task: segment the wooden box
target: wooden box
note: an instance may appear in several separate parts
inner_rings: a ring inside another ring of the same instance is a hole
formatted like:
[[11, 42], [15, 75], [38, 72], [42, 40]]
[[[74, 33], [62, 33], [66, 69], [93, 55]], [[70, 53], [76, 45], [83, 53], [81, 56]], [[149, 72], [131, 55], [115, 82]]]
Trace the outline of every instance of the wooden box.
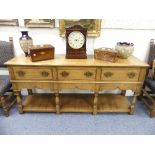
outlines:
[[115, 62], [116, 62], [118, 58], [118, 54], [115, 49], [102, 47], [103, 48], [94, 49], [94, 58], [97, 59], [106, 61]]
[[32, 62], [45, 60], [54, 59], [54, 53], [55, 49], [52, 45], [48, 44], [43, 44], [45, 45], [33, 45], [30, 49], [30, 54]]

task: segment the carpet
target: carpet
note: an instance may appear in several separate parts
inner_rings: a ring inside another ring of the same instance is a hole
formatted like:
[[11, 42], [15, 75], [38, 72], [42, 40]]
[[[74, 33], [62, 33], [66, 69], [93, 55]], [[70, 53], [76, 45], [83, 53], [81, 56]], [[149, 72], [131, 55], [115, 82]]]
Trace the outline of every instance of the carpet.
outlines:
[[145, 108], [141, 101], [137, 101], [136, 110], [133, 116], [126, 113], [105, 113], [94, 115], [87, 113], [64, 113], [57, 115], [54, 113], [29, 113], [19, 114], [17, 109], [17, 105], [13, 107], [13, 108], [10, 112], [10, 117], [4, 117], [1, 108], [0, 111], [0, 134], [3, 135], [155, 135], [155, 117], [150, 119]]

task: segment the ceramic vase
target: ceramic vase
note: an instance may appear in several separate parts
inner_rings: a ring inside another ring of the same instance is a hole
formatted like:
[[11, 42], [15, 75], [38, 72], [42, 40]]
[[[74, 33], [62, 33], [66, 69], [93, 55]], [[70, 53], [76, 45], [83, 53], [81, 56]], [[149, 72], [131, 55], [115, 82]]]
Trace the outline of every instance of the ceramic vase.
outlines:
[[28, 57], [29, 55], [29, 49], [33, 44], [33, 42], [32, 38], [28, 35], [28, 31], [21, 31], [22, 36], [19, 38], [19, 42], [21, 47], [25, 54], [25, 57]]

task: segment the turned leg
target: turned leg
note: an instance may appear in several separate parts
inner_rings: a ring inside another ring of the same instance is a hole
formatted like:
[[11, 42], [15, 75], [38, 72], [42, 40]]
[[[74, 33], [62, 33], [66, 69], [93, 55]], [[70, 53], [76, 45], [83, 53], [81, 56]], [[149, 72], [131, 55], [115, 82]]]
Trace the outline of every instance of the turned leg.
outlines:
[[131, 108], [130, 106], [131, 110], [130, 108], [130, 114], [133, 114], [135, 110], [135, 107], [137, 99], [137, 95], [135, 93], [131, 103]]
[[4, 113], [5, 116], [9, 116], [9, 112], [7, 108], [6, 107], [6, 103], [7, 105], [5, 98], [2, 96], [0, 96], [0, 98], [2, 106]]
[[155, 115], [155, 109], [150, 109], [149, 113], [150, 117], [154, 117]]
[[[147, 96], [147, 100], [142, 96], [141, 95], [141, 99], [148, 110], [149, 112], [150, 117], [154, 117], [155, 115], [155, 101], [153, 97], [144, 89], [143, 88], [143, 93]], [[148, 104], [148, 100], [147, 102], [148, 99], [150, 103], [151, 101], [152, 106]]]
[[98, 97], [98, 93], [95, 93], [94, 96], [93, 111], [93, 115], [96, 115], [97, 113], [97, 107]]
[[57, 93], [59, 92], [55, 93], [55, 97], [56, 107], [56, 113], [59, 114], [60, 114], [60, 104], [59, 97], [59, 93]]
[[125, 96], [126, 92], [126, 90], [122, 90], [121, 93], [122, 96]]
[[18, 110], [21, 115], [23, 112], [23, 107], [22, 102], [21, 95], [20, 91], [16, 92], [15, 93], [16, 97], [18, 106]]
[[32, 89], [28, 89], [28, 95], [32, 95], [33, 94]]
[[[0, 103], [1, 103], [1, 100], [2, 96], [0, 94]], [[2, 108], [2, 104], [1, 104], [0, 104], [0, 108]]]

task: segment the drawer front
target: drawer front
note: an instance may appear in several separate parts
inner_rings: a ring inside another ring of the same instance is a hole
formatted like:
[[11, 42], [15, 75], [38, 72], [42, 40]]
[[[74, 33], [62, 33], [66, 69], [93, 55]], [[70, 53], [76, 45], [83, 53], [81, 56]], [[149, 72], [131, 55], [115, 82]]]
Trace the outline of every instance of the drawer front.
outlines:
[[64, 90], [96, 90], [96, 85], [94, 84], [79, 84], [71, 83], [67, 83], [65, 84], [58, 84], [58, 90], [61, 90], [59, 91]]
[[58, 80], [67, 80], [65, 81], [70, 80], [95, 80], [96, 78], [96, 69], [94, 68], [78, 68], [74, 67], [76, 68], [59, 68], [58, 71]]
[[99, 89], [100, 91], [107, 90], [113, 90], [117, 89], [122, 90], [130, 90], [135, 91], [136, 90], [138, 85], [139, 85], [141, 84], [131, 83], [123, 83], [120, 82], [116, 83], [110, 83], [106, 84], [108, 83], [100, 84], [99, 85]]
[[130, 68], [104, 68], [102, 69], [101, 80], [108, 81], [138, 81], [140, 70], [141, 69], [135, 68], [137, 69], [132, 68], [134, 69]]
[[20, 82], [21, 83], [17, 82], [13, 82], [12, 85], [13, 83], [13, 89], [16, 90], [20, 90], [24, 88], [31, 89], [37, 88], [38, 89], [47, 89], [52, 91], [53, 89], [54, 91], [54, 84], [48, 82], [44, 83], [46, 82], [32, 82], [34, 83], [30, 82], [22, 82], [24, 83]]
[[14, 67], [14, 73], [15, 79], [21, 79], [19, 80], [28, 79], [30, 80], [37, 79], [35, 80], [40, 79], [44, 80], [48, 79], [52, 79], [53, 77], [52, 73], [52, 69], [49, 69], [45, 67], [46, 68], [42, 67]]

